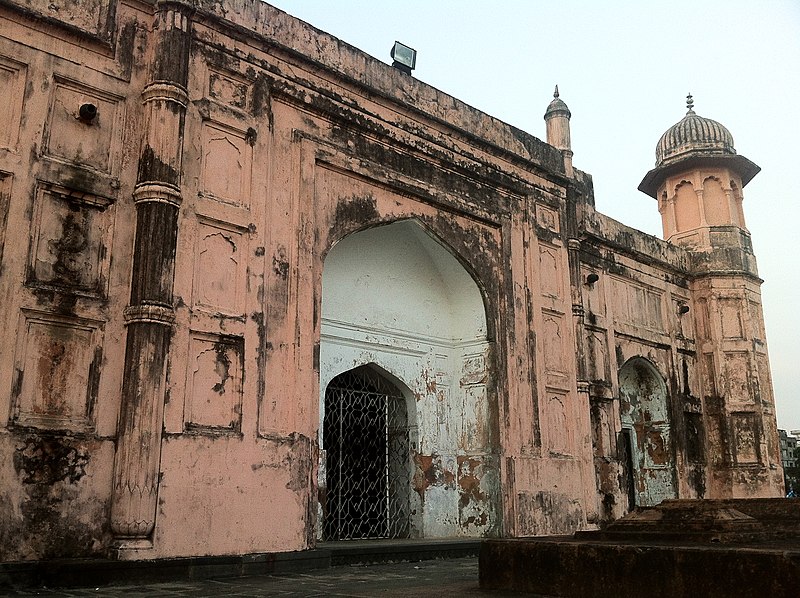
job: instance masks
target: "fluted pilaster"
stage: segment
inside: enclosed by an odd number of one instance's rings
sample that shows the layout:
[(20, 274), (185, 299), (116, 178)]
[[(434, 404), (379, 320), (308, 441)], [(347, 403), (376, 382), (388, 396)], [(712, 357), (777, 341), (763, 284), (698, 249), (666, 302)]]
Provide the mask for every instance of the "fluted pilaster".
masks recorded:
[(112, 531), (117, 539), (130, 543), (146, 543), (154, 531), (160, 472), (160, 458), (166, 369), (174, 317), (173, 296), (174, 270), (178, 231), (178, 215), (181, 202), (181, 166), (185, 115), (188, 98), (186, 90), (188, 75), (191, 5), (183, 2), (169, 1), (157, 3), (154, 33), (156, 44), (151, 69), (151, 81), (141, 94), (145, 115), (144, 141), (134, 195), (137, 217), (129, 306), (125, 312), (127, 331), (125, 364), (116, 453), (111, 516)]

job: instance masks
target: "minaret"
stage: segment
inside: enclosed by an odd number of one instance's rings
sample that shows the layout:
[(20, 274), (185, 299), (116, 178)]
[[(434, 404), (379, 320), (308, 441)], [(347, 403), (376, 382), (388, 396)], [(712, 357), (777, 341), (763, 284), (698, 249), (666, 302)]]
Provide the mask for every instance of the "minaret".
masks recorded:
[(573, 176), (571, 141), (570, 136), (570, 123), (571, 113), (564, 101), (560, 99), (559, 94), (558, 87), (556, 84), (554, 94), (554, 99), (550, 102), (544, 115), (546, 123), (546, 137), (547, 143), (555, 147), (561, 151), (564, 158), (564, 163), (566, 174), (571, 177)]
[(736, 153), (731, 133), (721, 123), (696, 115), (692, 95), (687, 95), (687, 115), (663, 134), (656, 147), (656, 167), (646, 175), (639, 186), (640, 190), (658, 200), (665, 240), (687, 249), (692, 301), (688, 312), (681, 311), (677, 317), (684, 318), (684, 331), (694, 329), (695, 345), (694, 361), (701, 390), (702, 420), (706, 438), (705, 473), (707, 498), (770, 496), (782, 495), (783, 486), (780, 453), (770, 371), (765, 338), (758, 272), (749, 233), (745, 227), (742, 190), (760, 170), (756, 164)]

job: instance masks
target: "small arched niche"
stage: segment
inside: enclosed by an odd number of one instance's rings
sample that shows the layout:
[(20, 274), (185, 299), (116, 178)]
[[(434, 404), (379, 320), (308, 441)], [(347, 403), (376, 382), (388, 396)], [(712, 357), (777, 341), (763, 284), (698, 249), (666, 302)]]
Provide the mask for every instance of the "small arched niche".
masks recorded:
[(701, 224), (699, 205), (697, 195), (693, 186), (689, 181), (683, 181), (675, 188), (675, 204), (676, 232), (682, 232), (698, 228)]
[(732, 223), (730, 208), (728, 197), (719, 179), (715, 177), (707, 177), (703, 183), (703, 192), (704, 212), (707, 223), (712, 226), (721, 225), (728, 225)]
[[(493, 533), (498, 524), (499, 479), (490, 444), (490, 400), (488, 379), (492, 371), (483, 296), (478, 285), (459, 259), (416, 220), (404, 220), (350, 234), (335, 244), (326, 256), (323, 272), (320, 359), (320, 421), (325, 422), (326, 390), (334, 377), (367, 364), (381, 369), (406, 389), (412, 398), (408, 405), (408, 421), (417, 422), (410, 435), (409, 456), (413, 472), (408, 482), (413, 515), (410, 522), (409, 537), (481, 536)], [(481, 491), (467, 493), (458, 482), (462, 478), (477, 486)], [(326, 451), (326, 439), (321, 428), (321, 445)]]

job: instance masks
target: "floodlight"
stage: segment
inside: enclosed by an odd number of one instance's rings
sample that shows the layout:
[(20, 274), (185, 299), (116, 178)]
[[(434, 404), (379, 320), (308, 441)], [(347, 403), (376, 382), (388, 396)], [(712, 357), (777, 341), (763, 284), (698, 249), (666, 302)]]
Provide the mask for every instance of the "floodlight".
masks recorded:
[(390, 55), (394, 61), (392, 66), (410, 75), (412, 70), (415, 68), (416, 58), (416, 50), (399, 42), (396, 41), (391, 51)]

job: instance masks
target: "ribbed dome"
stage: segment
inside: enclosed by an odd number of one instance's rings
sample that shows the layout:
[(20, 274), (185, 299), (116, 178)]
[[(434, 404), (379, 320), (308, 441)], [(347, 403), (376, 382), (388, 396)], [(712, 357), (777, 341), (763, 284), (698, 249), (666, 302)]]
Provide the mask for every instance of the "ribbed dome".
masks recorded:
[(656, 166), (658, 167), (688, 153), (693, 152), (709, 155), (727, 154), (736, 155), (733, 138), (728, 129), (714, 120), (698, 116), (693, 110), (693, 101), (690, 94), (687, 98), (687, 105), (688, 111), (685, 117), (665, 132), (660, 139), (656, 148)]
[(638, 188), (651, 197), (658, 198), (659, 190), (667, 178), (698, 168), (724, 168), (729, 169), (740, 177), (742, 187), (748, 184), (751, 179), (760, 172), (760, 167), (745, 157), (737, 154), (734, 148), (734, 140), (728, 129), (716, 121), (698, 116), (693, 110), (693, 101), (690, 94), (687, 98), (688, 112), (682, 120), (674, 125), (663, 134), (656, 147), (656, 166), (645, 175)]

